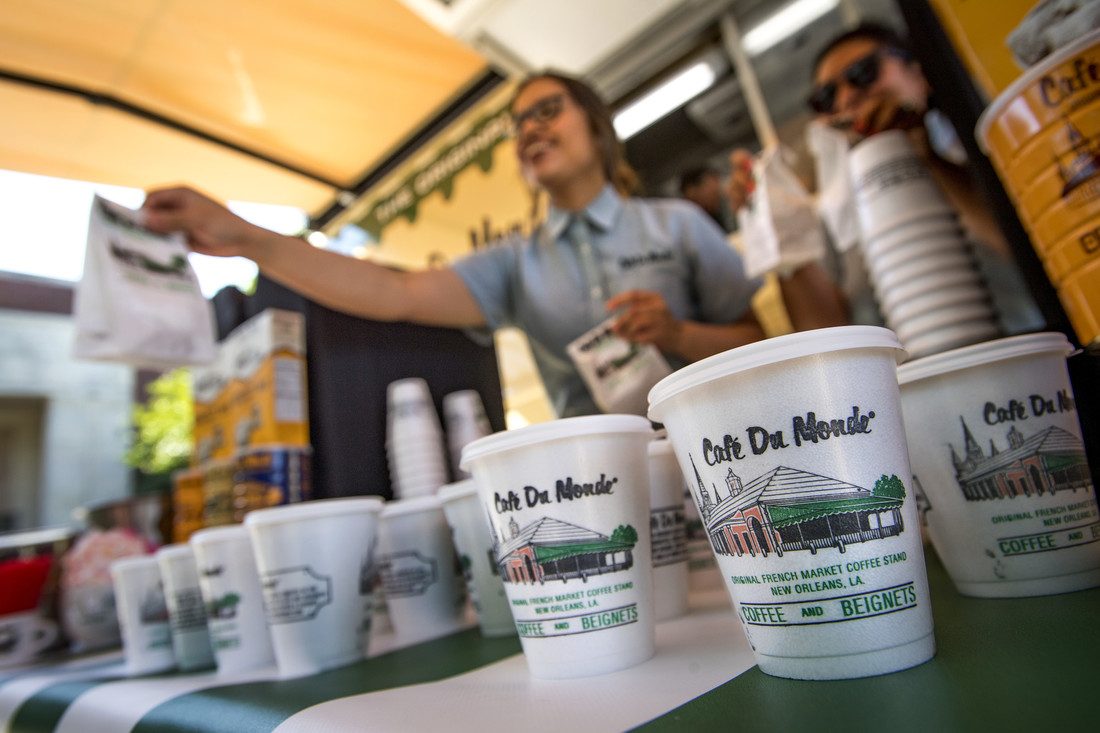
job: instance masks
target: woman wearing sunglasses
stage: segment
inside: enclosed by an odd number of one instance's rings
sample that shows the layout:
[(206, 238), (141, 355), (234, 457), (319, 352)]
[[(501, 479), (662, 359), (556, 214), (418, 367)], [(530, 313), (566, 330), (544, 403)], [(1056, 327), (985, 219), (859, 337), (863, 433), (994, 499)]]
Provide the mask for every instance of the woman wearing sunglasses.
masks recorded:
[(738, 257), (717, 227), (699, 208), (681, 201), (630, 198), (636, 177), (625, 162), (607, 110), (593, 90), (572, 78), (544, 73), (523, 82), (512, 103), (517, 153), (524, 175), (550, 197), (547, 219), (530, 237), (478, 252), (443, 269), (403, 273), (332, 253), (248, 224), (215, 202), (187, 188), (150, 191), (144, 205), (147, 226), (156, 231), (183, 231), (195, 252), (224, 256), (240, 255), (253, 259), (267, 276), (324, 305), (365, 318), (449, 327), (518, 326), (526, 332), (541, 376), (559, 417), (598, 412), (566, 350), (567, 344), (616, 313), (616, 332), (630, 342), (657, 345), (673, 368), (764, 337), (749, 305), (758, 283), (745, 277)]
[[(966, 154), (948, 119), (934, 107), (932, 90), (918, 62), (897, 33), (882, 25), (867, 23), (834, 39), (819, 55), (814, 67), (812, 91), (807, 102), (817, 117), (813, 124), (823, 124), (843, 132), (851, 145), (885, 130), (904, 130), (955, 209), (972, 242), (1007, 332), (1015, 333), (1041, 328), (1044, 323), (1009, 253), (1009, 249), (1000, 228), (977, 193), (966, 168)], [(835, 281), (843, 283), (853, 322), (882, 323), (856, 247), (831, 264)], [(732, 208), (743, 206), (751, 189), (751, 154), (743, 149), (731, 154), (732, 173), (728, 191)], [(797, 327), (800, 319), (797, 303), (791, 317)]]

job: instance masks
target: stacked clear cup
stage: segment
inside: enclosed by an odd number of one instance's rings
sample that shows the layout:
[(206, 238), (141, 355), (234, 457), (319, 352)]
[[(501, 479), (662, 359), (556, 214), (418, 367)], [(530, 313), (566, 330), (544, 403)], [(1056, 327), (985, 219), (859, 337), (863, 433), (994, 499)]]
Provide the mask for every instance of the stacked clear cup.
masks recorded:
[(897, 130), (876, 134), (853, 147), (848, 158), (855, 194), (864, 257), (882, 314), (912, 358), (998, 337), (1001, 330), (988, 288), (982, 279), (975, 255), (959, 224), (958, 217), (904, 131)]
[(387, 389), (387, 435), (386, 446), (394, 498), (409, 498), (432, 494), (449, 479), (441, 425), (426, 381), (418, 377), (394, 381)]

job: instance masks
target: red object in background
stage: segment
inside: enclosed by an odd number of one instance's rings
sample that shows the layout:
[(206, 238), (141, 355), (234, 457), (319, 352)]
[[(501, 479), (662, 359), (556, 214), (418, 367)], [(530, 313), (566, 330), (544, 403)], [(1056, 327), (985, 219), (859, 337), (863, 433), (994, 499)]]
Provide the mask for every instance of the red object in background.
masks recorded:
[(53, 561), (52, 555), (28, 559), (17, 559), (0, 562), (0, 601), (0, 616), (30, 611), (37, 608), (43, 590)]

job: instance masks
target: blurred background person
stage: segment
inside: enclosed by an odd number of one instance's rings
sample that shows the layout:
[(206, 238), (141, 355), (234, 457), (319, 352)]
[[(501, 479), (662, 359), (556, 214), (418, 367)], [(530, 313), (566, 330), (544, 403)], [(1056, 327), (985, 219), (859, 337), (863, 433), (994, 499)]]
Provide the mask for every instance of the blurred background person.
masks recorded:
[[(1000, 227), (976, 191), (966, 167), (966, 155), (951, 122), (935, 108), (935, 94), (904, 39), (890, 27), (868, 22), (833, 39), (819, 54), (814, 64), (812, 89), (808, 102), (816, 117), (813, 123), (842, 134), (841, 144), (852, 145), (884, 130), (903, 129), (956, 211), (973, 246), (1005, 332), (1012, 334), (1041, 329), (1045, 323), (1016, 266)], [(844, 293), (852, 323), (883, 324), (857, 246), (829, 258), (822, 264), (837, 287)], [(752, 189), (751, 153), (740, 149), (731, 155), (732, 170), (727, 192), (732, 210), (743, 207)], [(837, 140), (840, 136), (820, 130), (809, 133), (821, 139)]]

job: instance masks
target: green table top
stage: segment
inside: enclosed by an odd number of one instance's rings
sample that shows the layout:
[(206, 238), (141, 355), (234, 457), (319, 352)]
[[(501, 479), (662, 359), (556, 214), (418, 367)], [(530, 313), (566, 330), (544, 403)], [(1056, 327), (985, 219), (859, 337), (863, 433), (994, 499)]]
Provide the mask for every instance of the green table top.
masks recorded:
[[(873, 678), (830, 682), (801, 682), (770, 677), (753, 668), (634, 730), (653, 731), (711, 730), (782, 731), (993, 731), (1100, 730), (1100, 713), (1096, 713), (1100, 679), (1091, 662), (1100, 658), (1100, 589), (1048, 597), (991, 600), (959, 596), (936, 555), (928, 551), (928, 568), (938, 652), (932, 661), (906, 671)], [(454, 682), (455, 694), (469, 694), (468, 673), (516, 656), (520, 651), (518, 639), (484, 639), (473, 629), (306, 678), (291, 680), (263, 680), (192, 691), (159, 704), (144, 714), (132, 730), (142, 733), (188, 732), (268, 733), (307, 707), (354, 695), (354, 711), (363, 710), (353, 730), (369, 730), (372, 693), (433, 681)], [(67, 679), (45, 687), (21, 703), (5, 721), (0, 713), (0, 732), (41, 733), (52, 731), (75, 701), (113, 678), (95, 680)], [(584, 679), (594, 695), (554, 703), (540, 701), (524, 730), (553, 730), (557, 705), (600, 705), (599, 690), (615, 686), (614, 675)], [(450, 731), (484, 730), (493, 713), (477, 707), (468, 719), (448, 717), (446, 700), (436, 699), (439, 721)], [(152, 684), (186, 677), (168, 674), (149, 678)], [(0, 680), (0, 704), (12, 681)], [(740, 632), (730, 611), (728, 633)], [(502, 691), (523, 686), (522, 680), (512, 679)], [(88, 730), (108, 730), (90, 719)], [(644, 686), (629, 694), (645, 695)], [(691, 624), (691, 617), (676, 622)]]
[(846, 681), (806, 682), (769, 677), (755, 667), (716, 689), (639, 728), (644, 731), (714, 730), (725, 725), (748, 731), (937, 731), (1100, 731), (1100, 671), (1093, 665), (1100, 660), (1100, 589), (1043, 597), (1012, 599), (981, 599), (962, 596), (956, 591), (934, 550), (926, 548), (937, 648), (936, 657), (921, 666), (889, 675)]

